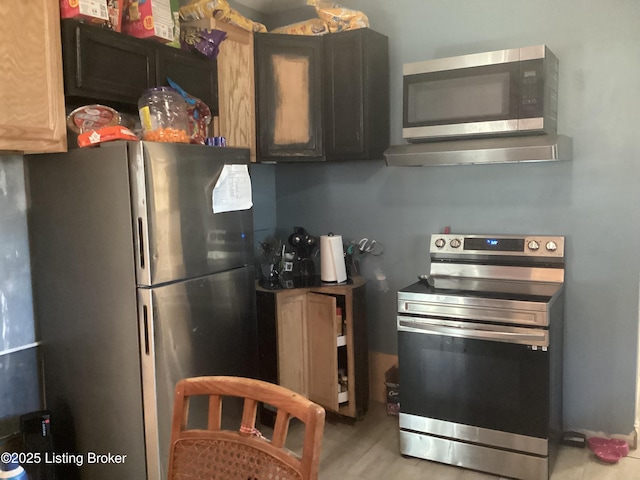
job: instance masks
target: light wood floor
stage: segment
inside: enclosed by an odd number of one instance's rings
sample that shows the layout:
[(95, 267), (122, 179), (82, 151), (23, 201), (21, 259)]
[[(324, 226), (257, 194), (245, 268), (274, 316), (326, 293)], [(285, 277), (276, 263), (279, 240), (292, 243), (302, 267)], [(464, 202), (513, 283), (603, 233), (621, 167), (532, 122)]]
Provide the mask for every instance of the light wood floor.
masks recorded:
[[(454, 480), (496, 480), (500, 477), (423, 460), (403, 457), (399, 454), (398, 425), (397, 417), (387, 416), (385, 404), (372, 404), (364, 420), (351, 425), (328, 420), (325, 427), (320, 468), (320, 480)], [(635, 451), (615, 464), (605, 464), (597, 460), (589, 450), (570, 447), (562, 447), (550, 480), (640, 480), (640, 452)], [(294, 424), (291, 430), (291, 443), (289, 447), (295, 450), (300, 439)]]

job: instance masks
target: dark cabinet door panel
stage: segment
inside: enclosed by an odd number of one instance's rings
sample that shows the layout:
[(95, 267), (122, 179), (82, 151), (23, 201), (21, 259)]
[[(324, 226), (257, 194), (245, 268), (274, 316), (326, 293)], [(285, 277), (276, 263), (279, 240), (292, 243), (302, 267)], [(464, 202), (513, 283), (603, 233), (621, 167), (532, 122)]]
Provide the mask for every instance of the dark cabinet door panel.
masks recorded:
[(389, 69), (387, 37), (369, 29), (360, 29), (314, 37), (305, 37), (293, 35), (256, 34), (255, 50), (258, 142), (257, 159), (263, 162), (326, 160), (348, 160), (381, 158), (389, 143)]
[(318, 37), (308, 37), (288, 35), (256, 34), (255, 41), (256, 83), (258, 135), (258, 156), (261, 161), (306, 160), (323, 160), (322, 105), (322, 39)]
[(81, 24), (73, 21), (63, 21), (63, 53), (65, 92), (67, 96), (91, 98), (98, 100), (136, 104), (142, 92), (153, 84), (155, 66), (154, 45), (149, 42), (134, 41), (130, 38), (118, 33), (88, 25)]
[(365, 120), (365, 158), (376, 159), (382, 159), (384, 151), (390, 146), (390, 83), (388, 37), (369, 29), (362, 29), (363, 73), (363, 113)]
[(364, 91), (362, 39), (362, 35), (328, 35), (325, 40), (325, 87), (326, 91), (325, 100), (326, 104), (325, 121), (327, 154), (329, 158), (337, 156), (361, 156), (365, 151), (364, 138)]
[(156, 52), (156, 73), (157, 85), (168, 85), (167, 78), (170, 78), (191, 95), (200, 99), (211, 109), (212, 115), (216, 115), (218, 111), (217, 65), (215, 60), (209, 60), (192, 53), (165, 46), (159, 46)]
[(199, 98), (208, 105), (214, 115), (218, 113), (217, 72), (217, 63), (198, 54), (176, 49), (154, 41), (136, 38), (91, 25), (83, 24), (71, 19), (64, 19), (62, 23), (62, 36), (65, 94), (69, 104), (75, 103), (102, 102), (129, 110), (136, 110), (138, 101), (144, 91), (149, 88), (168, 84), (167, 77), (171, 78), (190, 94)]
[(389, 146), (389, 80), (388, 41), (387, 37), (369, 29), (360, 29), (325, 36), (325, 132), (327, 160), (373, 159), (382, 157), (384, 150)]

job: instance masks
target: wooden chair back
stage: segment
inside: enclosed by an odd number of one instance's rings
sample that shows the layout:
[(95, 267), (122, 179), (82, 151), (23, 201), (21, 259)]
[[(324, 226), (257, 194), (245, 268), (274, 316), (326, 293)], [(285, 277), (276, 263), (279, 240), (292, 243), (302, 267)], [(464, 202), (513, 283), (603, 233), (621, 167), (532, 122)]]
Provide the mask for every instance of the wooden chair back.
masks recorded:
[[(183, 379), (176, 384), (169, 461), (169, 480), (265, 480), (269, 479), (288, 480), (316, 480), (318, 476), (321, 444), (325, 419), (325, 409), (285, 387), (258, 380), (239, 377), (211, 376)], [(237, 431), (222, 430), (222, 399), (227, 396), (244, 398), (241, 424)], [(208, 424), (206, 429), (188, 429), (189, 399), (195, 396), (208, 396)], [(259, 402), (264, 402), (277, 410), (273, 434), (270, 440), (261, 436), (256, 429), (256, 415)], [(285, 447), (290, 421), (294, 417), (304, 423), (305, 428), (302, 455), (294, 454)]]

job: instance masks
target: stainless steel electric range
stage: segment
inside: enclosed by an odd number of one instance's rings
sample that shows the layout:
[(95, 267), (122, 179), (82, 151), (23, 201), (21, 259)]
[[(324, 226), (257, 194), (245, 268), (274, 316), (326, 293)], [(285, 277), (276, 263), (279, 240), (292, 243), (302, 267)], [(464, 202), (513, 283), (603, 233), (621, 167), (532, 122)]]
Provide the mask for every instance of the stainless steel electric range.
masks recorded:
[(400, 382), (400, 446), (401, 454), (524, 480), (545, 480), (549, 478), (562, 428), (562, 359), (564, 292), (564, 236), (434, 234), (430, 242), (430, 274), (421, 276), (420, 281), (398, 292), (398, 347)]

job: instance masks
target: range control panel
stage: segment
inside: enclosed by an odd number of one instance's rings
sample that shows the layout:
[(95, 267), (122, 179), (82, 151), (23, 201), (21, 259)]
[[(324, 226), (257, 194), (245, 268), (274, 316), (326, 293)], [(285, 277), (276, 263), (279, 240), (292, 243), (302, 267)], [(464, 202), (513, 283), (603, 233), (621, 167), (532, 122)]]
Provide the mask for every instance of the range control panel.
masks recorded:
[(431, 238), (430, 253), (458, 254), (463, 255), (467, 254), (472, 255), (506, 255), (540, 257), (564, 257), (564, 236), (554, 236), (528, 235), (524, 236), (514, 235), (476, 235), (454, 234), (433, 234)]

